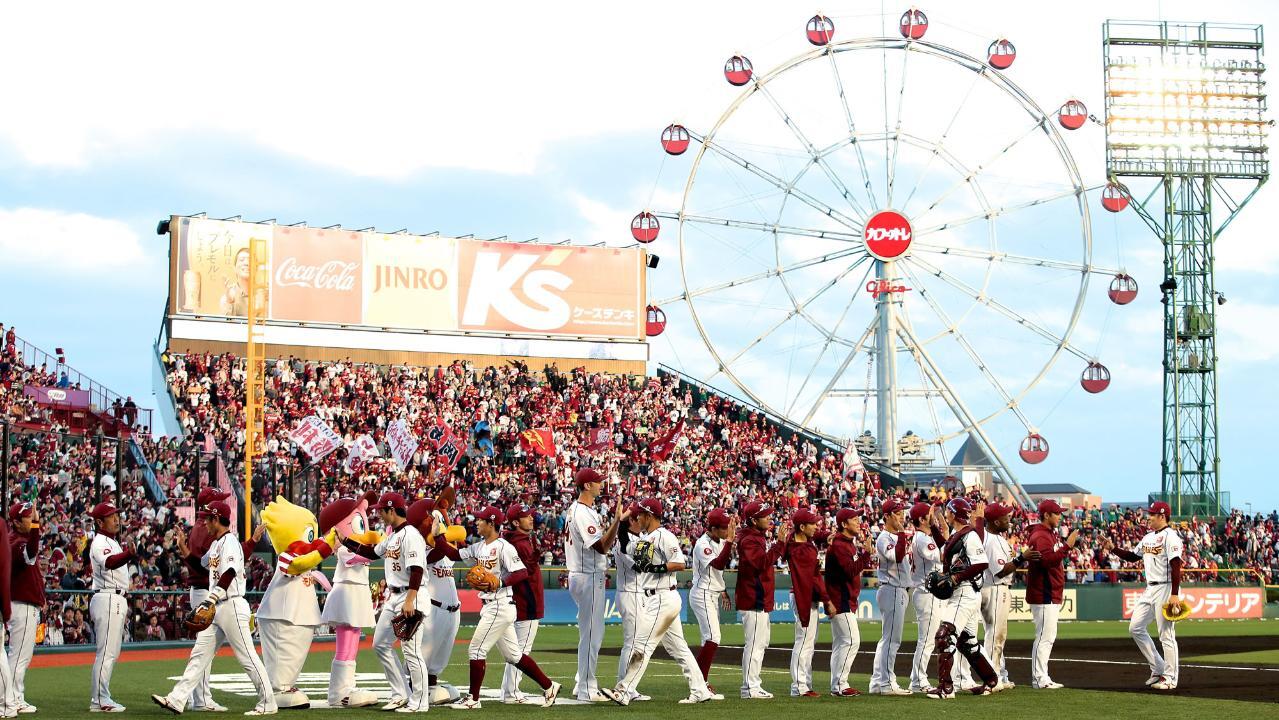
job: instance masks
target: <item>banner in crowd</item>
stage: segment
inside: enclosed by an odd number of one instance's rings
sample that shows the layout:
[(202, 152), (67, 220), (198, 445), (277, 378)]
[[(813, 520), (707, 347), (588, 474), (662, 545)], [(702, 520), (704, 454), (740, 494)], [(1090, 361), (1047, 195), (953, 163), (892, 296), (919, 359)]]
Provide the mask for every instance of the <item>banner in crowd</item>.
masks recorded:
[(520, 434), (520, 443), (522, 448), (526, 453), (549, 457), (555, 456), (556, 452), (552, 430), (544, 429), (529, 429)]
[(683, 431), (684, 419), (680, 418), (678, 422), (668, 430), (659, 436), (648, 446), (654, 460), (661, 461), (666, 460), (674, 449)]
[(289, 435), (290, 440), (305, 452), (312, 462), (317, 462), (342, 444), (341, 436), (317, 416), (311, 415), (301, 420)]
[(172, 221), (171, 305), (175, 313), (219, 317), (242, 317), (246, 315), (249, 271), (248, 247), (251, 236), (268, 241), (270, 286), (267, 290), (268, 319), (355, 327), (639, 340), (645, 337), (644, 262), (641, 249), (544, 245), (248, 223), (176, 216)]
[(419, 446), (419, 441), (412, 433), (403, 419), (390, 422), (387, 427), (386, 436), (388, 445), (391, 455), (401, 472), (407, 468)]
[(368, 434), (362, 434), (356, 438), (348, 450), (348, 454), (343, 465), (345, 472), (349, 474), (359, 473), (366, 463), (375, 457), (380, 457), (380, 451), (375, 441)]
[(599, 452), (613, 448), (612, 430), (607, 427), (602, 427), (589, 430), (585, 449), (590, 452)]
[[(1219, 619), (1262, 618), (1265, 603), (1265, 594), (1262, 588), (1255, 587), (1241, 588), (1219, 587), (1184, 587), (1180, 587), (1180, 597), (1190, 605), (1192, 610), (1190, 618), (1197, 619)], [(1127, 588), (1123, 588), (1123, 619), (1130, 619), (1134, 609), (1144, 592), (1143, 588)]]
[(84, 390), (78, 390), (69, 388), (47, 387), (37, 387), (28, 385), (23, 387), (24, 396), (32, 397), (37, 403), (48, 405), (56, 405), (74, 408), (88, 408), (91, 403), (90, 391)]

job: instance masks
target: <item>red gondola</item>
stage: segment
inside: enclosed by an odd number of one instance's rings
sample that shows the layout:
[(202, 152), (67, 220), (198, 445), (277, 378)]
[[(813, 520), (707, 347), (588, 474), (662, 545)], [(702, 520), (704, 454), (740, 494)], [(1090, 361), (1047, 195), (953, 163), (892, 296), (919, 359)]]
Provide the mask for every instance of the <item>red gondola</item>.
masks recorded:
[(1107, 184), (1103, 190), (1101, 197), (1101, 203), (1104, 208), (1110, 212), (1117, 213), (1123, 211), (1130, 204), (1130, 197), (1120, 184), (1112, 182)]
[(1059, 124), (1064, 128), (1068, 130), (1076, 130), (1082, 127), (1088, 119), (1088, 112), (1084, 103), (1076, 99), (1071, 99), (1061, 106), (1058, 113)]
[(824, 46), (830, 43), (833, 37), (834, 29), (834, 24), (831, 19), (821, 14), (817, 14), (808, 21), (806, 28), (806, 34), (810, 43), (816, 46)]
[(690, 136), (687, 130), (683, 125), (673, 124), (666, 127), (661, 134), (661, 143), (665, 151), (671, 155), (680, 155), (686, 151), (690, 143)]
[(647, 337), (654, 337), (659, 335), (663, 332), (666, 325), (666, 317), (663, 311), (658, 306), (652, 305), (648, 305), (646, 309), (646, 323), (645, 328)]
[(914, 40), (918, 40), (922, 38), (926, 32), (928, 27), (928, 21), (927, 17), (923, 11), (915, 8), (911, 8), (902, 15), (899, 22), (899, 29), (903, 38)]
[(735, 86), (741, 86), (747, 84), (751, 79), (753, 75), (753, 68), (748, 58), (740, 55), (735, 55), (726, 62), (724, 69), (725, 76), (729, 83)]
[(991, 66), (997, 69), (1004, 70), (1010, 67), (1013, 63), (1016, 57), (1016, 51), (1015, 46), (1008, 40), (1002, 38), (991, 43), (988, 49), (988, 61)]
[(657, 239), (660, 228), (660, 224), (657, 217), (648, 211), (643, 211), (634, 217), (631, 224), (631, 232), (634, 239), (641, 243), (650, 243)]
[(1021, 459), (1028, 464), (1038, 464), (1043, 462), (1047, 457), (1049, 453), (1049, 445), (1045, 438), (1037, 433), (1031, 433), (1022, 442), (1019, 452)]
[(1120, 273), (1115, 276), (1110, 285), (1108, 293), (1110, 299), (1117, 305), (1125, 305), (1130, 303), (1137, 297), (1138, 291), (1138, 285), (1135, 279), (1124, 273)]
[(1109, 385), (1111, 380), (1111, 376), (1107, 368), (1103, 365), (1097, 362), (1090, 362), (1081, 375), (1081, 386), (1088, 392), (1094, 394), (1104, 391)]

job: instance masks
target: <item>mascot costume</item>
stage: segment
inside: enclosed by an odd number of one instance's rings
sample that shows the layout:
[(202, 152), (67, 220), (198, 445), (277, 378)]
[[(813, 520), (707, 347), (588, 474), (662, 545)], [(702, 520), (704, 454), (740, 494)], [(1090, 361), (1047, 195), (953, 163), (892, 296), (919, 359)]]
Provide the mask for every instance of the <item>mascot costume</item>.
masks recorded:
[[(378, 703), (378, 696), (372, 691), (358, 689), (355, 682), (357, 657), (362, 628), (376, 626), (376, 621), (369, 586), (369, 560), (340, 545), (336, 549), (337, 563), (333, 579), (333, 588), (327, 597), (320, 620), (334, 628), (336, 639), (336, 652), (332, 663), (328, 697), (329, 707), (363, 707)], [(368, 505), (378, 499), (377, 493), (367, 493), (362, 499), (340, 498), (322, 508), (319, 517), (321, 535), (335, 531), (339, 539), (350, 538), (360, 544), (374, 546), (384, 539), (379, 532), (370, 528), (367, 512)]]
[(333, 532), (326, 538), (319, 537), (319, 527), (315, 516), (309, 511), (278, 497), (261, 511), (261, 518), (278, 558), (274, 574), (263, 596), (256, 615), (262, 646), (263, 658), (279, 709), (305, 709), (310, 707), (309, 698), (297, 688), (296, 684), (316, 629), (322, 622), (315, 585), (330, 588), (327, 577), (317, 569), (323, 560), (331, 555), (337, 542)]

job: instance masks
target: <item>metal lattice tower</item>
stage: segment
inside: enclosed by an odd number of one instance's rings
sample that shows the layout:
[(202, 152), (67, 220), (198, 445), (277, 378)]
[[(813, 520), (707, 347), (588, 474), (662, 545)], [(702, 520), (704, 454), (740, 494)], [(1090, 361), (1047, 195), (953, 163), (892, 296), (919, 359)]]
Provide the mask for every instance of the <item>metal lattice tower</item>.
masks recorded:
[(1164, 279), (1160, 286), (1164, 307), (1162, 496), (1178, 515), (1215, 515), (1230, 509), (1221, 494), (1217, 396), (1216, 307), (1225, 301), (1214, 285), (1214, 245), (1217, 238), (1268, 178), (1266, 102), (1262, 26), (1197, 23), (1106, 21), (1103, 41), (1106, 81), (1107, 171), (1113, 182), (1120, 185), (1145, 223), (1161, 239), (1164, 249)]

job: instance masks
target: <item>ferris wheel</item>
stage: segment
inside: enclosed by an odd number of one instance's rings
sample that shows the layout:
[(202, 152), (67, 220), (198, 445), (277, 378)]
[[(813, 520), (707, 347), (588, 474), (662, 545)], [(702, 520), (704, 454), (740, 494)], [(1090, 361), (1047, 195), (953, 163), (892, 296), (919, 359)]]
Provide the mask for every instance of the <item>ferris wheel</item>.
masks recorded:
[(1085, 128), (1092, 119), (1083, 101), (1069, 97), (1048, 112), (1008, 77), (1018, 51), (1008, 38), (992, 38), (981, 57), (931, 41), (926, 13), (912, 7), (899, 18), (897, 32), (837, 41), (835, 19), (816, 14), (803, 29), (811, 49), (759, 73), (746, 54), (733, 54), (723, 66), (723, 78), (738, 91), (707, 131), (674, 122), (660, 133), (666, 154), (691, 157), (678, 210), (645, 209), (632, 219), (634, 239), (648, 244), (673, 229), (679, 248), (682, 293), (650, 304), (648, 334), (662, 334), (668, 310), (681, 301), (711, 360), (710, 381), (722, 375), (753, 402), (788, 422), (854, 445), (872, 466), (900, 476), (951, 465), (951, 449), (985, 466), (1013, 492), (1026, 499), (995, 438), (1015, 433), (1018, 457), (1031, 465), (1047, 460), (1050, 443), (1035, 421), (1050, 414), (1032, 394), (1061, 359), (1076, 363), (1083, 392), (1098, 394), (1110, 386), (1110, 372), (1076, 336), (1094, 274), (1109, 279), (1108, 302), (1124, 306), (1137, 296), (1137, 282), (1124, 271), (1094, 264), (1088, 194), (1094, 191), (1104, 209), (1120, 213), (1131, 199), (1120, 184), (1085, 185), (1064, 135)]

